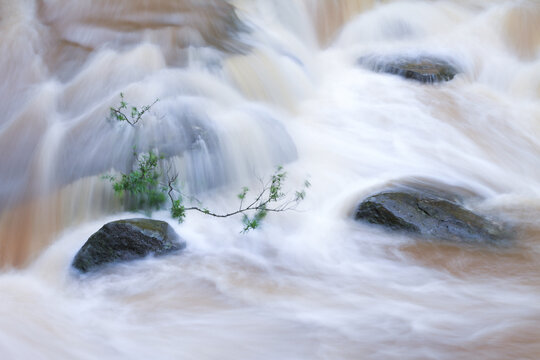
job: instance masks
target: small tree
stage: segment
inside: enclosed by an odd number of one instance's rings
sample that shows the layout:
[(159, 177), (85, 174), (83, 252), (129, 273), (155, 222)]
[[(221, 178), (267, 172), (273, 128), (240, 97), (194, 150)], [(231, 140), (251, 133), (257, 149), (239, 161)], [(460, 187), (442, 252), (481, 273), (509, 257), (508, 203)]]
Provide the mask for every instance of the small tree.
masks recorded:
[[(310, 186), (309, 181), (305, 181), (302, 188), (289, 195), (283, 191), (283, 184), (286, 179), (287, 174), (280, 165), (266, 182), (262, 181), (262, 186), (252, 198), (248, 199), (249, 188), (243, 187), (237, 196), (240, 202), (237, 210), (225, 213), (219, 213), (200, 206), (185, 206), (185, 198), (191, 199), (183, 194), (182, 190), (177, 181), (179, 174), (175, 172), (171, 174), (171, 168), (170, 163), (165, 172), (165, 164), (169, 161), (157, 150), (139, 153), (135, 147), (133, 153), (136, 159), (136, 164), (130, 172), (122, 173), (118, 176), (106, 175), (105, 178), (112, 182), (113, 188), (116, 194), (126, 199), (138, 209), (145, 209), (149, 212), (162, 206), (168, 200), (170, 204), (170, 210), (171, 216), (181, 222), (185, 221), (187, 211), (196, 211), (214, 217), (223, 218), (242, 214), (243, 232), (258, 228), (265, 217), (271, 212), (281, 212), (295, 209), (306, 196), (306, 191)], [(150, 105), (144, 106), (140, 109), (134, 106), (129, 106), (121, 92), (121, 101), (119, 106), (115, 108), (110, 108), (109, 120), (116, 122), (125, 122), (136, 128), (143, 117), (159, 100), (157, 99)]]

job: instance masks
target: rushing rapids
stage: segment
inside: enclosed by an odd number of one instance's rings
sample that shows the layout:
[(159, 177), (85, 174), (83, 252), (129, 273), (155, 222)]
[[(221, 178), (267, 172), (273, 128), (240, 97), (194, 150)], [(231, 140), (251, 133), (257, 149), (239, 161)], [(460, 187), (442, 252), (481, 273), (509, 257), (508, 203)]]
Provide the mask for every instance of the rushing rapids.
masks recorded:
[[(425, 359), (537, 359), (540, 353), (540, 4), (535, 0), (498, 1), (252, 0), (17, 0), (0, 0), (0, 270), (0, 358), (5, 359)], [(184, 224), (175, 222), (164, 208), (153, 217), (170, 223), (189, 246), (180, 254), (117, 265), (97, 274), (74, 277), (69, 266), (78, 250), (105, 222), (142, 215), (125, 211), (102, 174), (130, 169), (133, 145), (144, 151), (156, 147), (174, 161), (186, 190), (211, 207), (225, 210), (237, 206), (236, 195), (243, 185), (253, 188), (278, 165), (285, 165), (292, 187), (308, 177), (313, 185), (298, 211), (271, 215), (259, 230), (240, 235), (238, 218), (214, 219), (191, 213)], [(475, 194), (464, 205), (467, 209), (514, 224), (512, 245), (496, 248), (427, 241), (407, 233), (393, 234), (353, 220), (354, 209), (367, 195), (399, 179), (430, 179)], [(358, 65), (366, 57), (375, 62), (425, 57), (454, 65), (459, 73), (439, 83), (420, 83)], [(118, 104), (120, 93), (139, 107), (159, 100), (139, 129), (107, 122), (108, 108)]]

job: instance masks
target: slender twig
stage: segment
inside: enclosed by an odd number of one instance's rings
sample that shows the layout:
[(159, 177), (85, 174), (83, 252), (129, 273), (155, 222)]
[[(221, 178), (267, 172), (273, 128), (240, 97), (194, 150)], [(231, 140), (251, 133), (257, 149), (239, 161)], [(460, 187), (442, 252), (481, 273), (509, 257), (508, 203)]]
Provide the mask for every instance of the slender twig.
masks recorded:
[(156, 99), (152, 104), (148, 105), (142, 107), (142, 111), (138, 111), (136, 107), (132, 107), (132, 114), (128, 117), (121, 109), (127, 109), (127, 103), (123, 101), (123, 94), (121, 94), (122, 101), (118, 108), (110, 107), (111, 116), (115, 118), (120, 121), (126, 121), (129, 125), (133, 127), (142, 119), (143, 115), (151, 109), (160, 99)]

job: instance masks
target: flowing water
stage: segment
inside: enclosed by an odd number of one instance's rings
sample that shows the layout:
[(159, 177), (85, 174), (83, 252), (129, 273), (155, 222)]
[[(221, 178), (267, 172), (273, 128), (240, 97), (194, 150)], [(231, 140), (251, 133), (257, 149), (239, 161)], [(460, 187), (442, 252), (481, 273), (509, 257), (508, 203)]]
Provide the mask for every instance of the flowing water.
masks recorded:
[[(540, 3), (536, 1), (235, 0), (228, 3), (222, 0), (0, 0), (0, 268), (0, 359), (540, 359)], [(189, 245), (182, 254), (124, 264), (81, 278), (70, 269), (71, 259), (88, 237), (108, 221), (142, 214), (126, 213), (101, 174), (129, 169), (133, 145), (143, 150), (155, 147), (172, 158), (185, 186), (210, 208), (225, 211), (236, 205), (236, 195), (243, 184), (253, 188), (279, 164), (284, 165), (292, 188), (309, 178), (312, 185), (298, 211), (270, 215), (261, 228), (244, 235), (238, 218), (215, 219), (191, 213), (183, 225), (173, 221), (165, 210), (153, 213), (154, 218), (169, 221)], [(402, 179), (438, 181), (477, 194), (467, 205), (474, 210), (512, 223), (515, 235), (509, 247), (491, 248), (440, 244), (387, 233), (351, 220), (355, 205), (375, 189)], [(373, 72), (358, 65), (360, 57), (437, 56), (456, 65), (461, 72), (449, 83), (428, 85)], [(106, 121), (109, 107), (117, 105), (121, 91), (131, 104), (146, 105), (160, 98), (138, 130)]]

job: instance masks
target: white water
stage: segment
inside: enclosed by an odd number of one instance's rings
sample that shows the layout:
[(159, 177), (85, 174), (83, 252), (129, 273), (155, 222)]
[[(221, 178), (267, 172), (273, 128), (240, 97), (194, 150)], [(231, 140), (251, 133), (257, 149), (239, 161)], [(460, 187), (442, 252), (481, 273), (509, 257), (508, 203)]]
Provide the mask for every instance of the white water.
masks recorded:
[[(309, 0), (300, 1), (236, 0), (238, 20), (227, 5), (221, 1), (108, 1), (22, 1), (0, 0), (0, 152), (0, 261), (6, 270), (0, 275), (0, 359), (536, 359), (540, 357), (540, 137), (540, 4), (535, 1), (399, 1), (393, 2)], [(87, 238), (109, 220), (140, 215), (119, 212), (119, 205), (99, 175), (112, 168), (125, 169), (134, 142), (142, 148), (159, 143), (162, 151), (173, 153), (186, 185), (210, 207), (227, 210), (242, 185), (257, 186), (257, 177), (269, 174), (277, 164), (285, 164), (289, 184), (301, 184), (307, 175), (313, 185), (300, 211), (270, 216), (261, 229), (242, 236), (239, 219), (218, 220), (191, 213), (184, 224), (176, 224), (164, 210), (153, 217), (169, 221), (189, 245), (184, 254), (135, 262), (82, 278), (70, 272), (71, 259)], [(511, 247), (500, 249), (472, 248), (422, 242), (408, 237), (390, 235), (351, 221), (351, 212), (362, 197), (385, 184), (402, 179), (434, 179), (481, 195), (468, 205), (474, 210), (515, 223), (516, 237)], [(434, 54), (453, 61), (462, 71), (452, 82), (430, 86), (371, 72), (355, 65), (362, 55)], [(129, 101), (140, 105), (160, 99), (139, 134), (129, 128), (113, 127), (104, 120), (109, 106), (117, 104), (122, 91)]]

